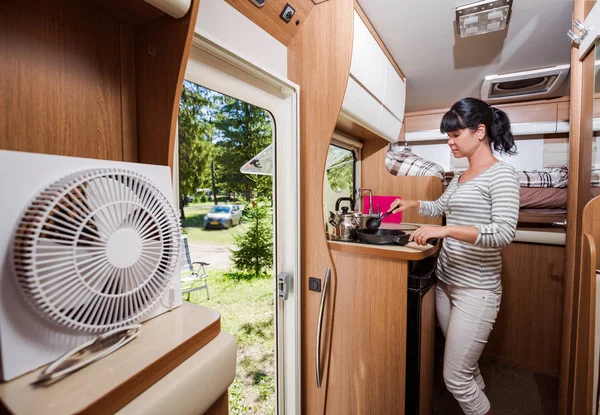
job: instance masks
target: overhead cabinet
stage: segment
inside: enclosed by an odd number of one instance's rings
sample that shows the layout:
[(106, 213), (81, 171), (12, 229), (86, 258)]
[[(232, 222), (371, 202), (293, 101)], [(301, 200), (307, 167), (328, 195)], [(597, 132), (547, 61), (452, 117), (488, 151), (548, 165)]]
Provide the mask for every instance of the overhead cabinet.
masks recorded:
[[(511, 129), (514, 136), (564, 133), (568, 133), (569, 129), (569, 101), (558, 101), (550, 102), (506, 105), (500, 105), (496, 107), (506, 112), (511, 122)], [(408, 114), (405, 120), (405, 141), (412, 142), (446, 140), (448, 135), (441, 133), (439, 129), (441, 120), (446, 110)]]
[(354, 123), (391, 142), (397, 142), (400, 132), (404, 115), (405, 101), (405, 82), (388, 58), (375, 39), (358, 13), (354, 11), (354, 37), (350, 75), (340, 117)]

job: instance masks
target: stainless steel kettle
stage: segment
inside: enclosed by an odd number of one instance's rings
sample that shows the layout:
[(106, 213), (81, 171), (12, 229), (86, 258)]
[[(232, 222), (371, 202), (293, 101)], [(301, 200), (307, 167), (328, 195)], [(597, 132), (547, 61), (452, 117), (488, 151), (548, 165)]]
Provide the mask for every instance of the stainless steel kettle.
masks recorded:
[(339, 219), (336, 228), (336, 232), (338, 239), (347, 241), (351, 240), (355, 240), (359, 237), (357, 235), (357, 231), (359, 228), (359, 223), (354, 214), (348, 211), (348, 207), (342, 207), (342, 213), (338, 215)]

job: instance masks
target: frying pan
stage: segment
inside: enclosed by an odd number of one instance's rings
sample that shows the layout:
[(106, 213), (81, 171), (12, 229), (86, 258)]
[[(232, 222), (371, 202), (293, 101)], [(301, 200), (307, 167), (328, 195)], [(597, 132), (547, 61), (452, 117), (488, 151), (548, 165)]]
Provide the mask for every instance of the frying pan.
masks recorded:
[[(402, 246), (408, 244), (410, 236), (411, 235), (400, 230), (390, 229), (359, 229), (357, 233), (360, 241), (365, 243), (378, 245), (391, 244), (396, 244)], [(436, 245), (438, 241), (437, 239), (427, 239), (427, 244)]]

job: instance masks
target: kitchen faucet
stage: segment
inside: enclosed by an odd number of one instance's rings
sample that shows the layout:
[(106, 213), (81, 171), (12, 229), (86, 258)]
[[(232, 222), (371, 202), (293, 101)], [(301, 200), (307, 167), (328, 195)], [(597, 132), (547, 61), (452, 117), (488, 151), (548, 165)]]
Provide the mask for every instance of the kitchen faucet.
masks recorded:
[[(362, 192), (364, 191), (368, 191), (369, 193), (369, 215), (373, 215), (373, 198), (372, 200), (373, 193), (371, 189), (367, 188), (359, 188), (356, 192), (357, 198), (357, 202), (355, 206), (355, 212), (360, 213), (361, 213), (361, 207), (360, 209), (361, 204), (361, 200)], [(365, 213), (363, 207), (363, 214)]]

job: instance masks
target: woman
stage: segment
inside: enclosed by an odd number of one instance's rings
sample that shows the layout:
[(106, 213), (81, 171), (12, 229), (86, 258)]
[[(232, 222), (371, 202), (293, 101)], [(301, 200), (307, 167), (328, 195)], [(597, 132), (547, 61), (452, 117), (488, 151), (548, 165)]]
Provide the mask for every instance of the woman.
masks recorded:
[(436, 201), (395, 200), (390, 209), (397, 212), (416, 207), (423, 216), (446, 216), (446, 226), (422, 226), (411, 235), (410, 240), (424, 246), (429, 238), (445, 238), (438, 260), (437, 270), (436, 305), (438, 319), (446, 340), (443, 375), (446, 386), (466, 414), (491, 414), (490, 402), (485, 395), (485, 385), (478, 366), (478, 362), (494, 324), (501, 302), (501, 249), (510, 244), (514, 237), (518, 218), (520, 192), (518, 175), (510, 165), (496, 159), (492, 151), (510, 154), (516, 153), (509, 120), (506, 114), (478, 99), (466, 98), (455, 103), (442, 119), (440, 129), (448, 135), (448, 144), (455, 158), (468, 157), (469, 168), (452, 179), (443, 195)]

